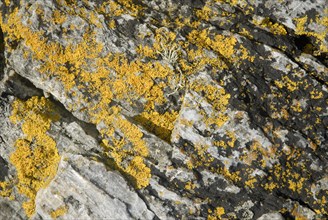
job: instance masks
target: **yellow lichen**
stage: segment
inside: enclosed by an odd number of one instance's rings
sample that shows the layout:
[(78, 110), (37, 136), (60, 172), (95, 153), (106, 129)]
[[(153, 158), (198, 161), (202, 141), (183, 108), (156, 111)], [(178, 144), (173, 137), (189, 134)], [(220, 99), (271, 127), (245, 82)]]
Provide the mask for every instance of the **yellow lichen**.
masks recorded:
[(234, 147), (235, 142), (236, 140), (236, 136), (234, 132), (228, 131), (226, 133), (227, 135), (230, 139), (230, 141), (227, 141), (228, 146), (230, 147)]
[[(294, 20), (296, 24), (296, 28), (295, 33), (298, 35), (304, 35), (315, 38), (316, 42), (319, 46), (318, 50), (314, 51), (314, 55), (319, 55), (322, 53), (327, 53), (328, 51), (328, 47), (326, 43), (325, 44), (325, 39), (327, 35), (328, 31), (328, 18), (327, 13), (321, 17), (317, 16), (315, 20), (315, 21), (311, 20), (308, 23), (308, 17), (306, 16), (295, 18)], [(317, 28), (318, 31), (313, 31), (306, 29), (314, 22), (318, 25), (322, 27), (321, 28)]]
[(58, 208), (50, 213), (50, 216), (54, 219), (55, 219), (66, 214), (68, 210), (67, 206), (62, 206)]
[(231, 172), (226, 168), (224, 167), (222, 171), (221, 172), (225, 177), (226, 178), (231, 181), (235, 183), (241, 180), (241, 177), (239, 176), (240, 172), (241, 171)]
[(279, 186), (278, 184), (271, 182), (270, 183), (266, 183), (264, 186), (264, 189), (271, 191)]
[(247, 38), (251, 39), (255, 38), (250, 34), (250, 32), (244, 28), (243, 27), (239, 33), (240, 34), (247, 37)]
[(208, 1), (207, 1), (205, 5), (202, 9), (198, 10), (195, 10), (195, 15), (201, 20), (208, 21), (212, 18), (218, 14), (215, 10), (211, 10), (213, 9), (209, 6), (211, 6), (212, 2)]
[(224, 89), (208, 84), (202, 80), (197, 80), (190, 85), (190, 89), (191, 88), (195, 91), (202, 94), (208, 103), (209, 103), (213, 106), (216, 111), (211, 113), (208, 118), (206, 115), (208, 115), (204, 113), (204, 119), (206, 124), (208, 125), (215, 124), (219, 127), (221, 127), (224, 123), (228, 121), (228, 117), (226, 114), (226, 112), (230, 97), (230, 94), (226, 93)]
[(295, 112), (302, 112), (303, 111), (300, 101), (296, 100), (293, 100), (293, 102), (291, 106), (290, 105), (290, 109), (291, 109)]
[(16, 168), (18, 181), (16, 186), (19, 192), (27, 197), (29, 200), (23, 203), (23, 207), (28, 217), (30, 217), (34, 214), (35, 208), (35, 198), (37, 193), (41, 188), (45, 188), (55, 176), (60, 158), (56, 146), (56, 142), (48, 135), (45, 133), (50, 129), (51, 121), (57, 121), (60, 117), (53, 111), (54, 109), (52, 103), (44, 98), (33, 97), (26, 101), (16, 100), (13, 104), (13, 110), (10, 118), (13, 123), (17, 124), (21, 124), (24, 137), (17, 139), (15, 143), (16, 150), (10, 155), (10, 161)]
[[(120, 115), (112, 112), (114, 110), (108, 107), (114, 98), (124, 100), (130, 104), (143, 97), (147, 100), (149, 108), (147, 112), (153, 115), (155, 103), (161, 103), (164, 101), (163, 86), (158, 85), (154, 85), (154, 80), (161, 78), (163, 79), (172, 74), (172, 70), (157, 62), (151, 63), (145, 63), (140, 60), (129, 62), (124, 55), (116, 54), (117, 55), (108, 54), (104, 56), (98, 56), (103, 48), (102, 44), (97, 42), (94, 37), (95, 33), (90, 30), (85, 33), (82, 40), (78, 42), (70, 43), (64, 47), (58, 43), (54, 42), (49, 43), (42, 38), (42, 33), (32, 31), (21, 23), (19, 15), (15, 11), (8, 19), (6, 24), (2, 24), (6, 32), (8, 38), (14, 38), (24, 39), (25, 43), (31, 50), (31, 55), (37, 60), (43, 63), (40, 67), (39, 71), (45, 79), (54, 77), (58, 77), (63, 84), (66, 91), (69, 91), (79, 82), (78, 88), (82, 91), (86, 91), (90, 93), (92, 97), (100, 96), (99, 103), (89, 103), (88, 108), (84, 108), (92, 117), (91, 121), (96, 124), (104, 122), (108, 129), (107, 132), (102, 133), (104, 137), (113, 137), (112, 127), (114, 122), (113, 118)], [(121, 164), (127, 159), (127, 152), (120, 150), (125, 144), (115, 141), (112, 142), (118, 146), (111, 146), (109, 155), (115, 156), (115, 160), (124, 172), (127, 168), (122, 168)], [(146, 154), (139, 152), (141, 144), (146, 148), (145, 143), (134, 145), (135, 148), (130, 149), (132, 155), (145, 157)], [(92, 59), (95, 71), (85, 71), (89, 68), (83, 64)], [(132, 143), (132, 144), (141, 143), (141, 134), (138, 141), (127, 140), (127, 144)], [(130, 166), (129, 170), (135, 175), (138, 170), (150, 172), (146, 169), (136, 169), (133, 173)], [(127, 2), (121, 2), (122, 4), (134, 8)], [(70, 107), (73, 109), (78, 107), (78, 102)], [(80, 101), (86, 99), (85, 97), (79, 97)], [(169, 117), (168, 113), (164, 113), (165, 118)], [(131, 131), (127, 131), (122, 135), (126, 135)], [(112, 118), (106, 116), (114, 114)], [(146, 184), (137, 184), (139, 186)], [(70, 67), (67, 67), (67, 62)]]
[(139, 46), (136, 51), (142, 56), (153, 58), (156, 58), (156, 53), (151, 47), (147, 46)]
[(219, 34), (215, 35), (213, 41), (210, 37), (209, 29), (205, 29), (201, 31), (200, 32), (196, 30), (191, 31), (191, 32), (187, 37), (190, 42), (198, 46), (200, 46), (207, 49), (212, 50), (216, 52), (224, 57), (228, 59), (232, 59), (235, 52), (234, 47), (236, 45), (237, 39), (232, 36), (227, 36), (221, 35)]
[(216, 207), (213, 213), (210, 209), (208, 212), (210, 215), (209, 214), (207, 219), (210, 220), (218, 220), (223, 218), (221, 216), (225, 214), (225, 209), (222, 207)]
[[(117, 108), (116, 112), (112, 112), (107, 115), (106, 119), (101, 117), (100, 119), (109, 127), (100, 131), (102, 135), (107, 138), (103, 140), (104, 146), (111, 158), (113, 158), (118, 168), (124, 172), (131, 177), (134, 184), (138, 188), (146, 187), (149, 183), (150, 175), (150, 169), (146, 166), (144, 162), (144, 158), (148, 156), (148, 149), (145, 142), (142, 138), (143, 134), (136, 126), (118, 114), (119, 110)], [(116, 135), (112, 128), (117, 128)]]
[(302, 81), (300, 82), (296, 82), (292, 80), (287, 76), (283, 76), (281, 80), (278, 80), (274, 81), (275, 85), (279, 88), (281, 89), (285, 87), (287, 89), (291, 92), (293, 92), (299, 89), (299, 85), (300, 87), (303, 83)]
[(292, 180), (288, 180), (288, 184), (290, 185), (287, 187), (293, 191), (296, 191), (300, 193), (302, 189), (304, 180), (306, 179), (302, 178), (299, 178), (299, 176), (295, 174), (294, 177), (296, 177), (297, 181), (295, 182)]
[(114, 20), (110, 20), (112, 21), (108, 22), (108, 27), (111, 29), (115, 29), (116, 28), (116, 24)]
[[(178, 42), (175, 32), (170, 31), (162, 33), (163, 29), (158, 29), (154, 34), (153, 44), (143, 44), (135, 50), (138, 52), (136, 59), (131, 61), (123, 54), (104, 54), (104, 46), (96, 40), (95, 30), (102, 25), (97, 16), (97, 11), (110, 16), (108, 25), (113, 29), (115, 25), (114, 16), (120, 16), (126, 13), (134, 15), (139, 14), (141, 10), (131, 1), (105, 1), (93, 14), (88, 15), (84, 10), (68, 11), (68, 13), (77, 13), (92, 23), (81, 39), (75, 42), (68, 40), (68, 44), (64, 46), (57, 42), (51, 42), (41, 37), (45, 34), (41, 31), (33, 31), (22, 23), (17, 11), (8, 17), (5, 23), (1, 22), (7, 38), (20, 39), (31, 51), (25, 53), (41, 63), (39, 71), (44, 79), (56, 77), (61, 81), (67, 94), (79, 95), (71, 90), (78, 87), (80, 91), (88, 93), (90, 97), (78, 97), (81, 101), (89, 103), (78, 111), (85, 111), (90, 115), (92, 124), (102, 125), (101, 132), (105, 151), (109, 158), (113, 159), (120, 170), (132, 178), (137, 188), (148, 186), (151, 170), (146, 166), (145, 159), (148, 155), (148, 150), (143, 138), (141, 130), (130, 121), (136, 120), (141, 125), (158, 135), (163, 134), (162, 138), (168, 140), (178, 113), (171, 110), (159, 113), (157, 107), (168, 102), (163, 92), (170, 84), (178, 73), (175, 68), (180, 67), (184, 81), (191, 75), (198, 72), (205, 66), (210, 65), (216, 70), (226, 69), (229, 63), (235, 63), (240, 60), (252, 60), (246, 48), (237, 44), (237, 40), (233, 35), (212, 33), (209, 29), (200, 29), (200, 21), (193, 21), (189, 18), (179, 18), (173, 25), (168, 19), (168, 25), (179, 27), (187, 26), (192, 29), (185, 42)], [(214, 107), (215, 111), (209, 114), (203, 111), (202, 116), (207, 115), (204, 119), (207, 125), (213, 125), (220, 128), (229, 119), (226, 113), (230, 95), (222, 88), (197, 82), (183, 84), (202, 95), (206, 101)], [(205, 152), (208, 146), (197, 145), (195, 148), (200, 159), (195, 158), (187, 163), (188, 167), (192, 168), (203, 165), (210, 167), (211, 162), (215, 159)], [(133, 106), (137, 101), (141, 101), (142, 111), (137, 117), (130, 120), (122, 116), (120, 107), (116, 107), (117, 102)], [(177, 52), (177, 63), (170, 63), (174, 68), (153, 60), (162, 58), (161, 53), (165, 56), (169, 50)], [(201, 10), (195, 13), (205, 21), (215, 16), (209, 4)], [(228, 141), (219, 141), (217, 145), (225, 148), (235, 146), (235, 134), (227, 134)], [(240, 181), (239, 173), (231, 173), (227, 170), (220, 170), (227, 178), (233, 181)], [(294, 84), (288, 85), (288, 79), (279, 85), (293, 91), (298, 87)], [(56, 11), (57, 23), (67, 22), (60, 13)], [(279, 32), (280, 26), (273, 24), (271, 28), (273, 32)], [(71, 109), (79, 108), (79, 103), (74, 103)], [(23, 129), (28, 133), (27, 128), (32, 125), (27, 123)], [(180, 48), (185, 48), (186, 54), (181, 54)], [(233, 5), (238, 1), (224, 1)], [(74, 4), (65, 2), (59, 4)], [(78, 27), (71, 27), (71, 31)], [(87, 102), (90, 98), (93, 102)], [(257, 151), (261, 152), (260, 147)], [(218, 3), (223, 1), (214, 1)], [(42, 9), (38, 10), (42, 13)]]
[(55, 23), (56, 24), (62, 25), (66, 20), (67, 19), (65, 15), (61, 12), (57, 10), (56, 9), (53, 13), (53, 20)]
[(159, 114), (159, 113), (155, 111), (151, 111), (149, 112), (143, 112), (140, 116), (136, 117), (136, 120), (141, 124), (164, 140), (169, 141), (170, 141), (170, 134), (174, 127), (174, 123), (178, 115), (178, 113), (174, 111), (172, 112), (166, 112), (163, 114)]
[(8, 181), (0, 181), (0, 196), (5, 197), (10, 197), (12, 193), (12, 186), (11, 186), (12, 184)]
[(253, 21), (255, 24), (260, 26), (260, 27), (269, 29), (270, 32), (277, 35), (286, 35), (287, 33), (287, 32), (283, 25), (278, 23), (275, 23), (270, 20), (270, 18), (266, 18), (260, 21), (254, 20)]
[(194, 183), (193, 185), (193, 183), (189, 181), (189, 182), (186, 183), (185, 188), (187, 190), (191, 190), (195, 188), (196, 187)]
[(245, 180), (245, 185), (251, 188), (254, 188), (254, 183), (258, 182), (257, 181), (256, 178), (252, 178), (250, 179), (246, 181)]
[(7, 6), (11, 5), (10, 4), (10, 0), (5, 0), (6, 7)]
[(316, 90), (310, 92), (311, 98), (312, 99), (318, 99), (323, 98), (323, 94), (320, 90), (320, 92), (318, 91), (314, 91)]
[(145, 187), (149, 185), (149, 181), (151, 176), (151, 170), (145, 165), (143, 157), (138, 156), (134, 157), (127, 168), (123, 170), (133, 177), (136, 183), (136, 187), (139, 189)]

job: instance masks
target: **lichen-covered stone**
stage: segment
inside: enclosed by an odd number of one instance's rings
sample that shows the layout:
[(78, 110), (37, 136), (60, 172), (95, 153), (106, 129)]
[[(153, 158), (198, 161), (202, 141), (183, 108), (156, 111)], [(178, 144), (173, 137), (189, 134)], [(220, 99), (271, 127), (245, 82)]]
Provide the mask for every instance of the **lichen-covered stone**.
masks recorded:
[(297, 219), (328, 219), (327, 127), (328, 97), (327, 83), (328, 79), (328, 9), (325, 1), (289, 1), (208, 0), (204, 1), (86, 0), (74, 1), (4, 0), (0, 4), (0, 218), (25, 219), (106, 219), (281, 219), (291, 217)]

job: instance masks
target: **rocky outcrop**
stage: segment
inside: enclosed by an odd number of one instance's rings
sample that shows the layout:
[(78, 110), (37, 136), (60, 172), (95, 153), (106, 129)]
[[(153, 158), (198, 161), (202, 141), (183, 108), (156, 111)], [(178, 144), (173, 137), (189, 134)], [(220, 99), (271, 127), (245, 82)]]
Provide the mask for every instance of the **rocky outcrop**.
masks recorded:
[(228, 1), (218, 0), (196, 1), (155, 1), (133, 0), (89, 1), (23, 1), (6, 1), (0, 2), (0, 81), (0, 219), (259, 219), (324, 219), (328, 217), (327, 128), (327, 87), (328, 71), (327, 4), (323, 1)]

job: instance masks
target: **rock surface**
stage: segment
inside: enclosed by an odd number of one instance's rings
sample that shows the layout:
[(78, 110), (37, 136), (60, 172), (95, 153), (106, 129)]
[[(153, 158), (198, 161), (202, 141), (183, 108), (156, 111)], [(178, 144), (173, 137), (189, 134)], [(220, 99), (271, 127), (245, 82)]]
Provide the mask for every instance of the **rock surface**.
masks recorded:
[(166, 1), (126, 0), (95, 1), (42, 0), (17, 1), (3, 0), (0, 4), (0, 219), (256, 219), (328, 219), (328, 136), (327, 132), (328, 120), (328, 5), (325, 0), (269, 1), (186, 0)]

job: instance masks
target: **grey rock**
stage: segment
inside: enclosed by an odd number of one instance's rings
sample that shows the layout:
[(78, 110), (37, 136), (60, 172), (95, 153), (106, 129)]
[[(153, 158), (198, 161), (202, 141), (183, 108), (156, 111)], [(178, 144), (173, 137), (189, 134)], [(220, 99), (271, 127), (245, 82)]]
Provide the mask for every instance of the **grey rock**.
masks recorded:
[(88, 159), (84, 157), (71, 155), (67, 157), (64, 156), (59, 165), (57, 176), (46, 189), (40, 190), (36, 200), (36, 213), (44, 219), (51, 218), (50, 213), (55, 210), (63, 206), (67, 206), (67, 211), (62, 218), (67, 219), (152, 219), (155, 214), (148, 210), (146, 204), (139, 198), (138, 194), (130, 190), (128, 185), (122, 177), (114, 171), (107, 170), (102, 164)]
[[(28, 200), (16, 187), (19, 178), (10, 158), (15, 149), (16, 139), (25, 138), (21, 123), (13, 124), (10, 119), (14, 101), (20, 99), (25, 101), (35, 96), (48, 98), (54, 106), (53, 111), (62, 118), (52, 123), (46, 134), (54, 140), (61, 159), (56, 175), (46, 187), (36, 192), (35, 212), (31, 219), (52, 219), (59, 210), (58, 219), (256, 219), (283, 219), (288, 216), (316, 219), (327, 219), (328, 159), (327, 143), (328, 49), (326, 4), (325, 0), (267, 1), (193, 1), (189, 0), (165, 1), (102, 1), (10, 1), (0, 1), (0, 182), (9, 181), (14, 199), (0, 197), (0, 219), (27, 219), (22, 204)], [(149, 185), (141, 188), (136, 187), (136, 177), (143, 165), (150, 169)], [(142, 155), (130, 140), (136, 136), (148, 152)], [(127, 67), (120, 72), (102, 61), (112, 62), (119, 54), (118, 65)], [(128, 167), (135, 157), (142, 157), (142, 166)], [(107, 122), (113, 115), (122, 121), (116, 124)], [(126, 123), (133, 128), (133, 134), (124, 132)], [(61, 55), (59, 60), (48, 60), (52, 53)], [(140, 48), (148, 48), (149, 55), (145, 55)], [(44, 45), (57, 45), (56, 50), (51, 47), (44, 49)], [(84, 43), (81, 51), (76, 52), (80, 43)], [(99, 121), (95, 115), (103, 110)], [(65, 64), (61, 58), (71, 57)], [(92, 54), (97, 46), (103, 48)], [(157, 77), (165, 71), (169, 75)], [(115, 108), (120, 109), (119, 113), (113, 114)], [(133, 63), (135, 69), (127, 69)], [(99, 78), (87, 78), (99, 74)], [(157, 71), (156, 65), (164, 67)], [(66, 86), (73, 81), (72, 88)], [(66, 82), (60, 76), (67, 76)]]
[(284, 219), (282, 215), (279, 213), (270, 213), (262, 215), (259, 219), (258, 217), (258, 220), (270, 220), (268, 219), (273, 220), (282, 220)]

